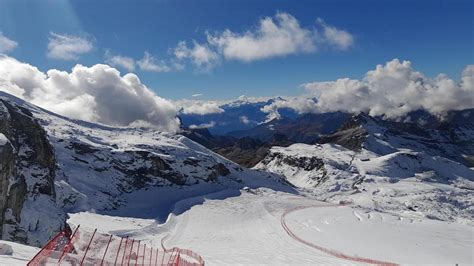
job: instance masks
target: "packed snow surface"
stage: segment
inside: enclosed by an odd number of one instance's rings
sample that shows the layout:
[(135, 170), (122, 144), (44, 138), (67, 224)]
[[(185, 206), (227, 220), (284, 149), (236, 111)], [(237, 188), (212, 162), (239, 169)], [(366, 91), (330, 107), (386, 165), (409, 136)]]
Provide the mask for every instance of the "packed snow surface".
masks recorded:
[(8, 246), (12, 248), (13, 252), (12, 254), (2, 254), (0, 251), (0, 265), (17, 266), (23, 266), (27, 264), (29, 260), (33, 258), (40, 249), (38, 248), (20, 244), (12, 242), (0, 240), (0, 246)]
[(286, 216), (286, 223), (295, 234), (307, 241), (347, 255), (404, 264), (461, 264), (472, 265), (473, 259), (472, 250), (474, 246), (474, 228), (469, 225), (432, 220), (424, 218), (413, 218), (350, 207), (321, 207), (329, 204), (306, 197), (265, 189), (255, 189), (246, 191), (225, 190), (179, 201), (175, 205), (175, 210), (164, 223), (157, 222), (152, 219), (137, 219), (106, 216), (84, 212), (72, 215), (68, 222), (74, 225), (81, 224), (81, 227), (97, 228), (101, 231), (113, 233), (120, 236), (129, 236), (158, 247), (163, 239), (166, 246), (175, 246), (191, 249), (202, 255), (208, 265), (262, 264), (271, 265), (306, 265), (323, 264), (327, 265), (356, 264), (356, 262), (344, 260), (314, 249), (290, 237), (281, 225), (282, 214), (287, 210), (305, 206), (317, 206), (311, 208), (295, 211)]

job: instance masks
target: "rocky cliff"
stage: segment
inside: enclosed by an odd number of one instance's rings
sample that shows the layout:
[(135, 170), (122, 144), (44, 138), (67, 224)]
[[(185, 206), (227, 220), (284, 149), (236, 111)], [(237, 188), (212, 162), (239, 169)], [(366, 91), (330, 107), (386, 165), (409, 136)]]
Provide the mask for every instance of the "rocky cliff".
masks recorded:
[[(49, 141), (46, 133), (33, 116), (31, 112), (6, 100), (0, 100), (0, 133), (3, 138), (0, 155), (0, 236), (5, 239), (36, 245), (40, 245), (45, 236), (51, 234), (50, 230), (55, 230), (64, 224), (66, 216), (55, 203), (55, 189), (54, 185), (56, 166), (56, 162), (53, 148)], [(48, 221), (39, 220), (41, 209), (36, 209), (38, 203), (42, 204), (46, 203), (50, 207), (57, 210), (50, 214), (56, 217), (56, 222), (52, 224)], [(33, 212), (24, 212), (30, 208)]]

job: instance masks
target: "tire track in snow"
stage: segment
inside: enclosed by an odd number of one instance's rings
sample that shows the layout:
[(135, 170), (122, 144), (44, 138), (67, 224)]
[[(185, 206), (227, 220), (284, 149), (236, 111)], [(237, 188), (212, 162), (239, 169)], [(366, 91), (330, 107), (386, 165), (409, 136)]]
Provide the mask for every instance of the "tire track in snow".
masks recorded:
[(373, 259), (354, 256), (348, 255), (336, 250), (334, 250), (320, 246), (305, 240), (297, 236), (289, 227), (286, 223), (286, 217), (287, 215), (296, 211), (311, 208), (337, 207), (340, 207), (345, 205), (332, 204), (328, 205), (318, 205), (302, 206), (286, 210), (281, 216), (281, 225), (288, 235), (297, 241), (305, 245), (332, 256), (342, 259), (355, 262), (388, 266), (394, 266), (399, 264), (389, 262), (381, 261)]

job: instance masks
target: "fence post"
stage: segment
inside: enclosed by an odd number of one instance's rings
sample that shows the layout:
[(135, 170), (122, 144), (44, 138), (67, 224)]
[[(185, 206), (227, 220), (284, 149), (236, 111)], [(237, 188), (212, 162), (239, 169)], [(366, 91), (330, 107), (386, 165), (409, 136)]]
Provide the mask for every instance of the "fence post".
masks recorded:
[(133, 250), (133, 247), (135, 239), (132, 239), (132, 242), (129, 254), (128, 259), (127, 265), (129, 266), (130, 264), (131, 255)]
[(109, 245), (112, 239), (112, 235), (111, 234), (105, 250), (104, 254), (102, 258), (101, 263), (100, 265), (102, 266), (107, 252), (109, 247)]
[(156, 250), (155, 265), (156, 266), (157, 264), (159, 252), (159, 251), (158, 247)]
[(166, 250), (163, 250), (163, 253), (161, 265), (163, 265), (164, 259), (166, 252)]
[(116, 265), (119, 254), (123, 239), (123, 236), (120, 241), (116, 256), (114, 264), (114, 266)]
[(121, 265), (123, 265), (124, 260), (127, 246), (128, 242), (128, 235), (127, 237), (125, 243), (123, 256), (122, 257)]
[(179, 251), (178, 251), (174, 265), (175, 264), (177, 266), (179, 265), (180, 259), (180, 255)]
[(97, 228), (96, 228), (93, 233), (91, 238), (88, 244), (85, 252), (81, 261), (80, 265), (82, 266), (85, 259), (88, 251), (95, 235), (97, 230)]
[[(172, 266), (174, 264), (174, 260), (177, 255), (179, 255), (180, 250), (179, 249), (175, 247), (175, 248), (172, 249), (172, 253), (168, 261), (168, 263), (169, 265), (171, 261)], [(175, 253), (176, 250), (176, 255)]]
[(168, 258), (167, 265), (171, 264), (169, 263), (172, 262), (172, 258), (174, 255), (174, 250), (175, 252), (174, 247), (171, 251), (170, 257)]
[(74, 232), (69, 239), (68, 242), (63, 249), (63, 251), (58, 261), (58, 265), (60, 264), (62, 260), (64, 255), (65, 255), (66, 251), (71, 243), (77, 232), (80, 226), (79, 224), (74, 231)]
[(139, 265), (138, 264), (138, 262), (140, 247), (140, 240), (138, 243), (138, 248), (135, 261), (135, 266)]
[(152, 265), (151, 262), (152, 264), (153, 251), (153, 247), (151, 247), (150, 250), (151, 251), (149, 265), (151, 266)]

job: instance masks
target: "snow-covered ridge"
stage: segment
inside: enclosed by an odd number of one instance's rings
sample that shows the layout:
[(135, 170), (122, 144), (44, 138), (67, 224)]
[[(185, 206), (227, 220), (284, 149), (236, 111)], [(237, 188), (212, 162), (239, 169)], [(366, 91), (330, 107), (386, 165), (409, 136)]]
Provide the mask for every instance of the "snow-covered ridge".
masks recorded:
[(341, 200), (348, 201), (368, 209), (404, 215), (473, 224), (474, 220), (474, 170), (463, 163), (467, 163), (458, 153), (472, 154), (472, 129), (467, 122), (466, 126), (447, 131), (430, 129), (425, 131), (411, 131), (401, 128), (395, 128), (369, 117), (358, 117), (359, 121), (350, 125), (331, 136), (330, 141), (344, 145), (349, 148), (330, 143), (319, 145), (295, 144), (288, 147), (273, 147), (267, 157), (254, 168), (276, 173), (285, 176), (288, 181), (323, 200), (337, 202)]
[[(126, 216), (133, 210), (135, 217), (154, 218), (159, 214), (164, 219), (172, 209), (173, 202), (183, 198), (229, 187), (240, 188), (245, 187), (266, 186), (291, 191), (290, 187), (277, 176), (245, 169), (183, 136), (141, 128), (117, 128), (65, 118), (37, 107), (5, 93), (0, 93), (0, 132), (14, 144), (7, 154), (17, 162), (9, 165), (12, 171), (7, 172), (2, 169), (2, 184), (7, 192), (1, 195), (8, 195), (13, 183), (25, 184), (15, 200), (7, 196), (4, 202), (13, 202), (0, 207), (8, 224), (2, 231), (2, 238), (35, 245), (41, 245), (56, 231), (63, 227), (68, 213), (88, 211)], [(146, 212), (153, 208), (160, 209), (160, 213)]]

